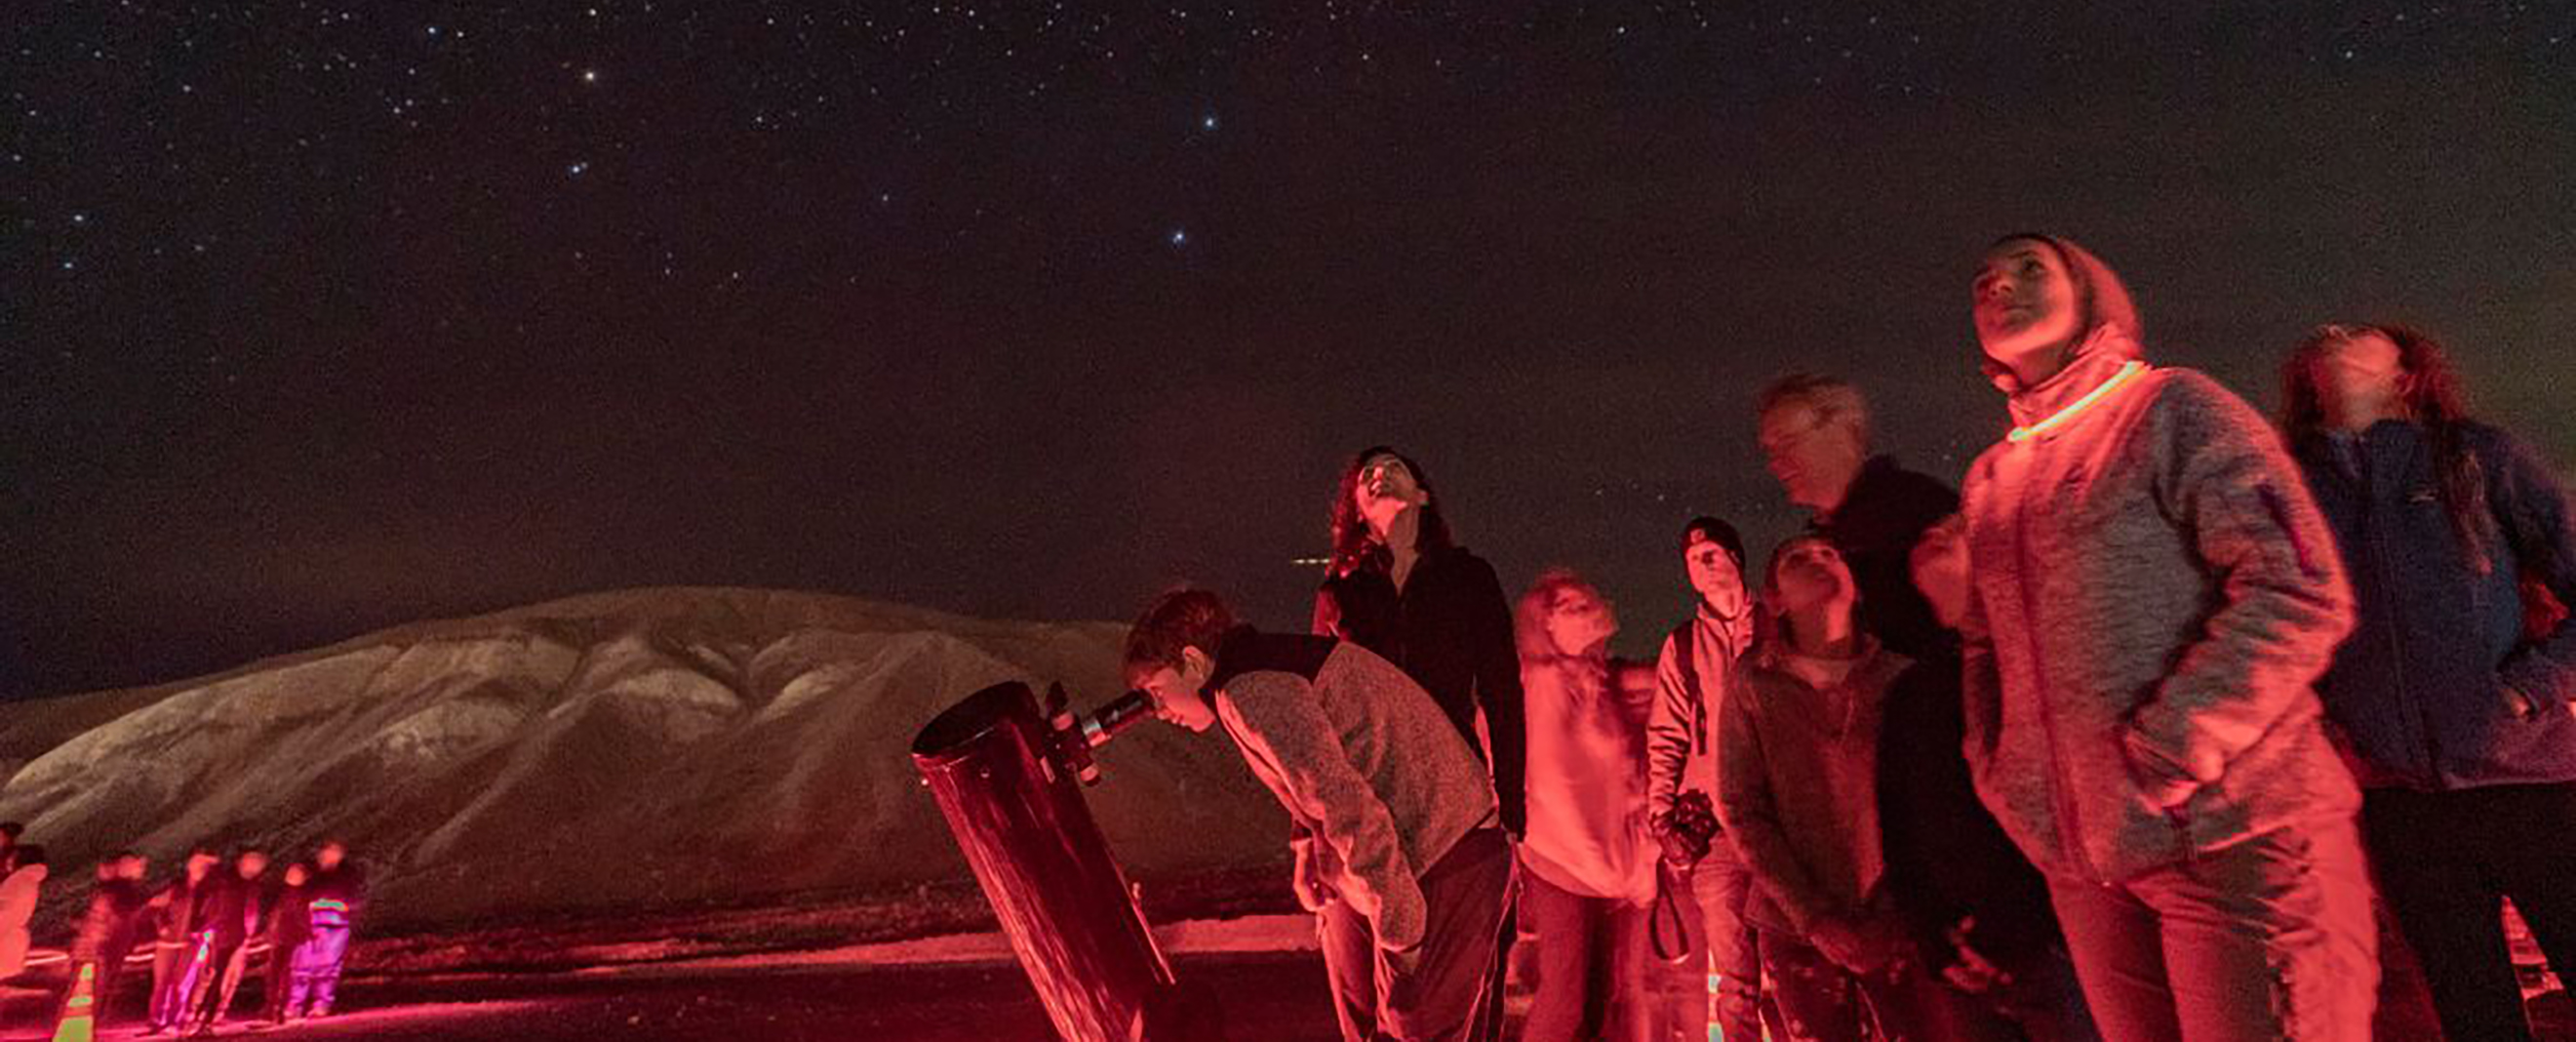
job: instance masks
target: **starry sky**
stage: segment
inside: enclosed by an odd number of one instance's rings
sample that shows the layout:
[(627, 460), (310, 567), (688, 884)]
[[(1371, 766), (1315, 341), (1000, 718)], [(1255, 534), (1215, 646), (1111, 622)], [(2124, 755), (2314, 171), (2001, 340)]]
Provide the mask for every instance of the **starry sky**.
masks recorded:
[(0, 694), (29, 695), (173, 680), (398, 624), (617, 586), (711, 584), (831, 591), (1006, 618), (1121, 618), (1177, 579), (1228, 591), (1257, 622), (1302, 626), (1336, 466), (1362, 445), (1396, 442), (1423, 460), (1457, 529), (1515, 588), (1551, 562), (1587, 569), (1623, 607), (1637, 651), (1687, 603), (1672, 537), (1695, 512), (1736, 518), (1761, 550), (1798, 521), (1760, 468), (1747, 409), (1762, 382), (1792, 367), (1844, 373), (1874, 395), (1882, 449), (1949, 479), (2003, 427), (2000, 400), (1976, 375), (1967, 278), (1985, 243), (2011, 230), (2054, 229), (2093, 246), (2132, 283), (2160, 361), (2204, 367), (2269, 410), (2277, 360), (2304, 327), (2328, 318), (2404, 317), (2450, 339), (2483, 413), (2576, 462), (2567, 337), (2576, 313), (2576, 9), (2564, 3), (1869, 2), (1088, 4), (1068, 3), (120, 3), (53, 1), (12, 10), (0, 49)]

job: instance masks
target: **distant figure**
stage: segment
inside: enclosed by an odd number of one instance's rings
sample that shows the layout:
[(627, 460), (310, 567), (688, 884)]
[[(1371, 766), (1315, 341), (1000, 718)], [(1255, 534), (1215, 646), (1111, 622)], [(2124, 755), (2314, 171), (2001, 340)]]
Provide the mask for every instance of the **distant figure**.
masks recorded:
[(1807, 530), (1830, 540), (1849, 565), (1858, 587), (1862, 629), (1891, 650), (1914, 659), (1943, 643), (1942, 631), (1908, 576), (1908, 557), (1922, 531), (1958, 509), (1958, 493), (1938, 479), (1901, 467), (1890, 454), (1871, 455), (1872, 434), (1867, 403), (1860, 390), (1841, 378), (1796, 372), (1776, 380), (1760, 394), (1757, 404), (1757, 438), (1767, 466), (1792, 503), (1813, 511)]
[(156, 1034), (180, 1028), (197, 978), (203, 971), (207, 953), (199, 943), (198, 930), (213, 873), (221, 858), (201, 845), (190, 852), (181, 876), (151, 898), (156, 940), (153, 985), (146, 1034)]
[(42, 884), (49, 872), (44, 847), (30, 844), (15, 847), (11, 859), (14, 866), (0, 883), (0, 979), (13, 977), (24, 971), (30, 943), (28, 924), (36, 905)]
[(246, 967), (246, 942), (260, 930), (267, 853), (254, 848), (239, 852), (232, 876), (224, 877), (214, 889), (210, 917), (199, 926), (201, 936), (208, 938), (207, 972), (198, 979), (189, 1004), (194, 1016), (194, 1034), (209, 1034), (226, 1018)]
[(1292, 891), (1314, 913), (1342, 1035), (1349, 1042), (1458, 1042), (1482, 1021), (1480, 1006), (1501, 997), (1487, 989), (1498, 934), (1507, 918), (1513, 875), (1511, 847), (1499, 825), (1496, 796), (1485, 769), (1428, 693), (1395, 666), (1362, 646), (1321, 637), (1265, 635), (1235, 623), (1231, 611), (1211, 592), (1187, 589), (1155, 600), (1128, 634), (1123, 658), (1126, 680), (1152, 697), (1160, 718), (1200, 733), (1221, 723), (1254, 775), (1270, 789), (1298, 826), (1292, 848)]
[(365, 906), (365, 878), (360, 865), (346, 860), (346, 847), (340, 840), (327, 840), (315, 854), (314, 870), (307, 888), (310, 936), (297, 953), (287, 1008), (287, 1018), (326, 1017), (332, 1014), (337, 988), (356, 923)]
[(1647, 669), (1610, 659), (1607, 645), (1619, 628), (1612, 607), (1596, 588), (1568, 569), (1544, 572), (1519, 602), (1515, 620), (1527, 701), (1529, 830), (1519, 851), (1526, 874), (1522, 906), (1537, 928), (1539, 980), (1522, 1036), (1526, 1042), (1644, 1040), (1654, 1022), (1646, 997), (1646, 912), (1655, 895), (1655, 850), (1645, 834), (1644, 728), (1653, 682)]
[(267, 921), (263, 936), (269, 948), (263, 980), (263, 1016), (270, 1024), (284, 1023), (288, 1016), (295, 961), (299, 950), (312, 932), (309, 885), (311, 873), (307, 865), (297, 862), (284, 871), (280, 885), (268, 904)]
[[(139, 925), (149, 898), (141, 883), (148, 865), (141, 854), (124, 850), (99, 863), (97, 886), (76, 928), (69, 952), (70, 972), (67, 976), (64, 998), (67, 1002), (83, 967), (92, 967), (95, 1027), (106, 1026), (114, 988), (126, 958), (136, 942)], [(64, 1016), (72, 1011), (66, 1006), (61, 1011)]]

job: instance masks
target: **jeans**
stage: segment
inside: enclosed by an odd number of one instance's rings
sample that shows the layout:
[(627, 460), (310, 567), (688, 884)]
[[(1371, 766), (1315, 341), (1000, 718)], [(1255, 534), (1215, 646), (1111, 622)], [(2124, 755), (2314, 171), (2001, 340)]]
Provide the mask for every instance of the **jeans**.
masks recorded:
[(1463, 1042), (1480, 1020), (1482, 1003), (1501, 1000), (1486, 987), (1509, 906), (1514, 873), (1510, 844), (1499, 829), (1479, 829), (1462, 838), (1418, 879), (1426, 907), (1425, 935), (1415, 949), (1398, 957), (1378, 946), (1374, 926), (1337, 897), (1317, 913), (1319, 940), (1344, 1042)]
[(1761, 968), (1754, 929), (1742, 920), (1753, 882), (1722, 837), (1691, 871), (1690, 886), (1701, 915), (1700, 932), (1695, 938), (1706, 957), (1708, 976), (1714, 978), (1713, 1017), (1708, 1000), (1697, 1004), (1701, 1017), (1697, 1039), (1709, 1039), (1707, 1020), (1714, 1019), (1720, 1037), (1728, 1042), (1760, 1042), (1762, 1036), (1759, 1009), (1761, 994)]
[(2368, 1042), (2379, 973), (2370, 886), (2356, 829), (2348, 819), (2287, 826), (2114, 884), (2052, 878), (2049, 885), (2084, 992), (2104, 1038), (2116, 1042)]
[(2522, 1042), (2531, 1036), (2501, 924), (2501, 899), (2510, 898), (2562, 979), (2576, 974), (2576, 849), (2567, 838), (2576, 832), (2576, 783), (2495, 786), (2443, 792), (2373, 789), (2366, 792), (2361, 824), (2385, 900), (2407, 942), (2418, 956), (2448, 1042)]
[(317, 925), (311, 928), (310, 936), (295, 950), (293, 974), (286, 1007), (286, 1016), (293, 1017), (309, 1012), (316, 1017), (331, 1012), (352, 929), (347, 926)]
[(1620, 899), (1593, 897), (1562, 890), (1532, 872), (1524, 874), (1522, 900), (1537, 928), (1539, 981), (1522, 1035), (1523, 1042), (1607, 1042), (1613, 1040), (1642, 1041), (1652, 1021), (1644, 987), (1647, 980), (1645, 922), (1646, 909)]

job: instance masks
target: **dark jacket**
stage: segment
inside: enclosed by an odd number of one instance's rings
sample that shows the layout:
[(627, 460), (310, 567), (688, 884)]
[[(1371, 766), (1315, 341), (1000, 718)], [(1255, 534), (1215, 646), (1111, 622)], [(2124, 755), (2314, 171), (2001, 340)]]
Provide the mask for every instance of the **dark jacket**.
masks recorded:
[(211, 873), (202, 881), (193, 883), (183, 874), (154, 896), (153, 901), (158, 906), (155, 923), (157, 941), (175, 944), (186, 941), (199, 927), (213, 886), (219, 885), (220, 875)]
[(1861, 626), (1890, 650), (1912, 658), (1938, 649), (1948, 639), (1932, 610), (1912, 582), (1909, 559), (1912, 548), (1925, 530), (1959, 509), (1959, 495), (1936, 478), (1902, 468), (1888, 455), (1869, 458), (1834, 513), (1814, 519), (1808, 529), (1827, 538), (1847, 561), (1858, 589)]
[(1886, 696), (1880, 733), (1877, 787), (1888, 886), (1930, 966), (1938, 968), (1954, 960), (1946, 931), (1965, 917), (1975, 918), (1971, 946), (2010, 971), (2044, 954), (2061, 937), (2043, 877), (2022, 855), (1976, 795), (1961, 747), (1964, 731), (1960, 660), (1953, 641), (1927, 656), (1892, 682)]
[(237, 948), (256, 932), (260, 922), (264, 881), (255, 879), (245, 880), (230, 871), (209, 879), (207, 901), (200, 906), (205, 918), (196, 926), (199, 931), (211, 931), (218, 948)]
[(1428, 551), (1417, 563), (1400, 595), (1390, 579), (1382, 552), (1350, 572), (1328, 578), (1317, 593), (1312, 632), (1355, 643), (1398, 665), (1430, 694), (1472, 749), (1480, 749), (1475, 722), (1481, 708), (1492, 747), (1491, 774), (1501, 805), (1503, 826), (1517, 837), (1525, 831), (1525, 716), (1511, 611), (1492, 566), (1464, 548)]
[[(2484, 574), (2460, 544), (2441, 496), (2431, 440), (2419, 425), (2392, 419), (2356, 435), (2317, 434), (2296, 446), (2297, 458), (2338, 543), (2359, 604), (2358, 624), (2318, 686), (2327, 710), (2365, 785), (2441, 790), (2487, 785), (2576, 781), (2576, 720), (2565, 709), (2576, 693), (2576, 622), (2562, 619), (2539, 641), (2525, 641), (2519, 579), (2534, 578), (2564, 602), (2576, 592), (2576, 532), (2557, 481), (2529, 448), (2495, 428), (2465, 423), (2460, 435), (2482, 471), (2487, 511), (2492, 519)], [(2524, 720), (2511, 712), (2509, 693), (2542, 710)]]
[(263, 935), (273, 949), (284, 950), (301, 943), (310, 933), (310, 913), (311, 887), (309, 883), (301, 886), (279, 884), (272, 893)]
[(134, 947), (140, 918), (148, 897), (139, 883), (125, 879), (112, 879), (98, 884), (76, 930), (69, 952), (72, 959), (120, 959)]

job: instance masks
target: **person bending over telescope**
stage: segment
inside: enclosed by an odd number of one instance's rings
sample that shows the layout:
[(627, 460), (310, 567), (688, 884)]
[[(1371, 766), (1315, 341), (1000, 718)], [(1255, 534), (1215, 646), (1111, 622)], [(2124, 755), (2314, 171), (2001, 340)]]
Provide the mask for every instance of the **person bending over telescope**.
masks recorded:
[(1237, 622), (1221, 598), (1202, 589), (1164, 594), (1147, 608), (1129, 634), (1123, 657), (1127, 682), (1153, 699), (1157, 717), (1199, 733), (1221, 723), (1252, 771), (1290, 812), (1294, 893), (1314, 915), (1344, 1039), (1459, 1040), (1467, 1038), (1485, 1002), (1499, 1001), (1485, 986), (1510, 897), (1514, 872), (1490, 775), (1432, 697), (1393, 664), (1360, 646), (1325, 637), (1262, 634)]

